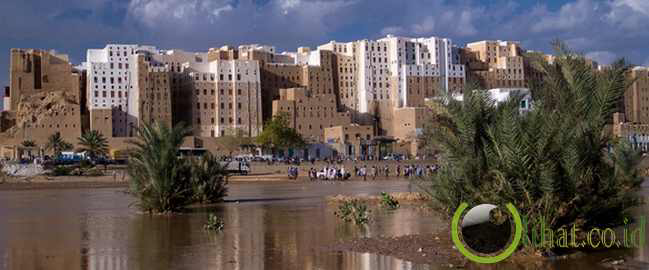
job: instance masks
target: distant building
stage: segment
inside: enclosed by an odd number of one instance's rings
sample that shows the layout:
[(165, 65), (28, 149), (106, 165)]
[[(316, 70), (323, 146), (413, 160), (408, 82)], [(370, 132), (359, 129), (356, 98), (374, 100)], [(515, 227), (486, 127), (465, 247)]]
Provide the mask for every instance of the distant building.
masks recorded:
[(467, 76), (469, 80), (474, 80), (482, 87), (487, 89), (498, 88), (527, 87), (525, 63), (524, 62), (523, 51), (518, 42), (508, 41), (495, 41), (486, 40), (466, 44), (462, 54), (462, 62), (467, 65), (469, 71)]
[(332, 51), (336, 54), (336, 63), (334, 70), (337, 74), (338, 87), (342, 104), (349, 109), (362, 113), (374, 112), (373, 103), (389, 102), (395, 107), (422, 106), (422, 97), (431, 97), (441, 93), (458, 91), (463, 88), (465, 80), (465, 73), (464, 66), (460, 64), (458, 51), (452, 44), (450, 39), (433, 37), (427, 38), (408, 38), (389, 35), (376, 41), (368, 40), (362, 40), (344, 43), (332, 41), (317, 48)]
[(625, 120), (632, 123), (643, 124), (649, 124), (649, 67), (635, 67), (627, 72), (627, 78), (634, 83), (625, 91), (624, 98), (624, 104)]
[(366, 157), (372, 154), (372, 148), (374, 136), (374, 131), (372, 126), (352, 124), (348, 124), (346, 125), (342, 125), (330, 127), (324, 129), (324, 141), (335, 149), (339, 155), (346, 157)]
[(7, 114), (2, 114), (2, 130), (5, 136), (11, 137), (18, 141), (27, 140), (32, 140), (39, 144), (45, 143), (48, 137), (58, 132), (68, 142), (75, 143), (81, 134), (82, 128), (82, 107), (80, 103), (82, 91), (81, 82), (83, 75), (70, 64), (67, 55), (35, 49), (11, 49), (10, 66), (10, 87), (5, 89), (5, 97), (3, 101), (6, 105)]
[[(532, 108), (533, 102), (530, 90), (526, 88), (496, 88), (494, 89), (485, 90), (489, 93), (490, 97), (497, 105), (504, 102), (508, 101), (511, 97), (515, 95), (520, 95), (521, 99), (519, 106), (519, 112), (529, 112)], [(463, 95), (455, 95), (454, 99), (461, 101), (463, 100)]]
[[(132, 104), (131, 100), (138, 99), (132, 95), (139, 93), (138, 82), (138, 65), (140, 60), (137, 56), (141, 54), (152, 54), (158, 52), (154, 46), (147, 46), (119, 44), (110, 44), (102, 49), (88, 49), (86, 58), (87, 76), (87, 105), (91, 115), (96, 114), (93, 110), (102, 109), (111, 109), (112, 131), (104, 136), (115, 137), (123, 137), (133, 134), (133, 128), (137, 126), (139, 121), (136, 117), (139, 110), (139, 104)], [(92, 130), (99, 128), (91, 123)]]
[(288, 89), (280, 89), (280, 95), (279, 99), (273, 101), (273, 116), (285, 112), (289, 117), (289, 125), (310, 142), (323, 142), (325, 129), (333, 126), (348, 125), (352, 122), (349, 112), (338, 112), (335, 100), (334, 94), (315, 94), (305, 88), (290, 88)]

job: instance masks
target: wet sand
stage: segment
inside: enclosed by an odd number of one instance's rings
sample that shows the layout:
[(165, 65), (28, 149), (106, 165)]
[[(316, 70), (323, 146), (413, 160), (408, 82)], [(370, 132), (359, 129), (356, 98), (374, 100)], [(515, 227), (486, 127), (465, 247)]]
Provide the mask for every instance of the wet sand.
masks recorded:
[[(366, 181), (406, 180), (406, 177), (395, 177), (395, 169), (397, 165), (402, 166), (410, 164), (433, 164), (429, 161), (369, 161), (355, 162), (347, 161), (342, 164), (336, 164), (330, 165), (323, 162), (316, 162), (314, 165), (309, 162), (303, 162), (299, 167), (300, 170), (298, 179), (290, 179), (287, 175), (287, 171), (288, 167), (293, 165), (275, 163), (273, 166), (266, 163), (253, 162), (251, 166), (251, 173), (248, 175), (233, 175), (229, 177), (229, 182), (273, 182), (278, 181), (287, 182), (287, 181), (299, 183), (314, 181), (309, 179), (307, 171), (311, 168), (321, 169), (326, 166), (334, 166), (339, 167), (344, 166), (348, 172), (352, 172), (354, 166), (377, 166), (382, 168), (385, 166), (389, 166), (391, 175), (387, 177), (383, 174), (378, 175), (375, 177), (368, 176)], [(49, 176), (41, 175), (29, 178), (19, 177), (7, 177), (4, 182), (0, 182), (0, 190), (29, 190), (52, 189), (119, 188), (124, 188), (128, 187), (128, 176), (122, 176), (124, 167), (116, 167), (112, 166), (106, 171), (104, 176)], [(344, 181), (363, 181), (363, 177), (352, 176), (350, 179)], [(113, 177), (113, 171), (118, 172)]]

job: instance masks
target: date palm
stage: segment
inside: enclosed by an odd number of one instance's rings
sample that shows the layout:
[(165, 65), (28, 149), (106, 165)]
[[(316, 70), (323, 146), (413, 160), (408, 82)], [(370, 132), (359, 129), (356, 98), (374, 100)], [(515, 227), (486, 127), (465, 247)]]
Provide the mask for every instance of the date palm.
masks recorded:
[(82, 136), (78, 138), (78, 145), (80, 146), (76, 151), (82, 152), (86, 152), (91, 159), (94, 159), (98, 157), (105, 156), (108, 154), (108, 140), (99, 131), (95, 130), (91, 130), (82, 134)]
[(556, 61), (552, 64), (539, 62), (537, 68), (545, 74), (542, 83), (532, 89), (533, 109), (525, 114), (519, 111), (520, 97), (512, 97), (507, 103), (496, 105), (485, 91), (465, 89), (463, 101), (448, 99), (448, 103), (434, 105), (435, 121), (424, 138), (442, 152), (439, 172), (421, 183), (424, 188), (445, 213), (452, 214), (462, 201), (470, 204), (491, 203), (501, 205), (512, 202), (529, 221), (545, 218), (546, 225), (553, 229), (576, 227), (581, 230), (621, 222), (629, 210), (641, 202), (636, 192), (643, 181), (638, 170), (640, 156), (627, 141), (610, 137), (607, 127), (628, 85), (625, 79), (626, 66), (623, 61), (616, 62), (609, 71), (594, 71), (581, 56), (558, 44)]
[(173, 128), (157, 122), (152, 124), (143, 123), (137, 130), (138, 135), (137, 139), (130, 142), (135, 148), (130, 154), (127, 172), (130, 178), (130, 191), (138, 200), (136, 205), (146, 212), (174, 212), (192, 203), (192, 191), (190, 174), (191, 170), (187, 161), (179, 157), (179, 150), (184, 138), (190, 134), (190, 130), (181, 125), (177, 125)]
[(72, 144), (69, 143), (64, 140), (61, 135), (60, 132), (57, 132), (48, 137), (48, 141), (45, 147), (48, 151), (49, 150), (53, 151), (54, 156), (57, 157), (61, 154), (61, 152), (65, 150), (69, 150), (73, 148)]

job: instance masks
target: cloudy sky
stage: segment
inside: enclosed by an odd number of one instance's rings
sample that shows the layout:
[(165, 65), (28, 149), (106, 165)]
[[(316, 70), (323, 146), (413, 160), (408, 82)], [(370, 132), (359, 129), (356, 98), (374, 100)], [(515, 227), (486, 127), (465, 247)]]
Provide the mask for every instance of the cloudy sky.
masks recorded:
[(624, 56), (635, 64), (649, 65), (649, 0), (492, 0), (488, 1), (472, 0), (252, 0), (66, 0), (59, 1), (39, 0), (1, 0), (0, 8), (0, 86), (8, 84), (9, 49), (13, 47), (52, 49), (69, 54), (75, 64), (84, 61), (86, 48), (102, 48), (108, 43), (130, 43), (155, 45), (159, 48), (179, 48), (187, 50), (205, 50), (210, 47), (248, 43), (261, 43), (274, 45), (280, 50), (294, 50), (299, 46), (315, 46), (331, 40), (346, 41), (368, 38), (373, 39), (389, 34), (408, 36), (433, 36), (450, 37), (457, 44), (486, 39), (518, 40), (525, 48), (550, 52), (549, 42), (556, 38), (564, 40), (573, 48), (603, 63)]

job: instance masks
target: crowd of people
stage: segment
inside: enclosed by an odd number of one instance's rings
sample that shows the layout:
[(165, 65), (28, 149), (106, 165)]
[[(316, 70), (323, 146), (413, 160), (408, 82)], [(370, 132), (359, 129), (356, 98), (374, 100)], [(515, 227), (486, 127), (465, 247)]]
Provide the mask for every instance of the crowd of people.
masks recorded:
[[(312, 167), (308, 170), (308, 175), (309, 179), (314, 180), (318, 179), (325, 180), (346, 180), (353, 176), (356, 177), (362, 177), (364, 181), (369, 179), (373, 180), (379, 177), (405, 177), (409, 178), (414, 177), (421, 177), (430, 175), (437, 171), (437, 165), (427, 165), (419, 164), (405, 165), (398, 164), (392, 172), (389, 165), (382, 166), (378, 165), (366, 166), (368, 165), (358, 166), (354, 166), (351, 171), (347, 171), (344, 166), (328, 165), (320, 170)], [(288, 173), (290, 178), (295, 179), (298, 177), (299, 171), (298, 166), (289, 166)]]

